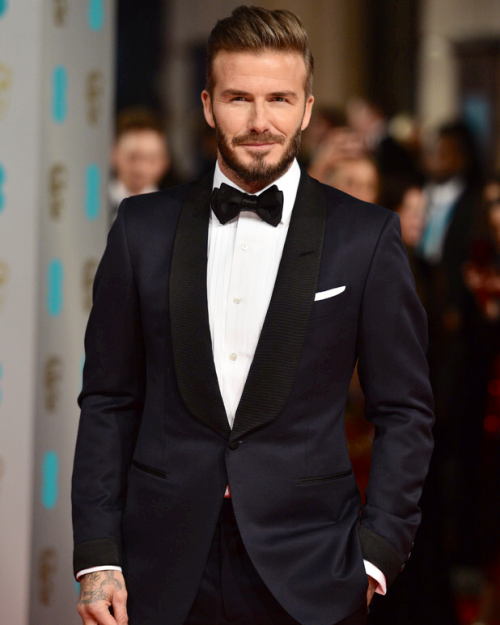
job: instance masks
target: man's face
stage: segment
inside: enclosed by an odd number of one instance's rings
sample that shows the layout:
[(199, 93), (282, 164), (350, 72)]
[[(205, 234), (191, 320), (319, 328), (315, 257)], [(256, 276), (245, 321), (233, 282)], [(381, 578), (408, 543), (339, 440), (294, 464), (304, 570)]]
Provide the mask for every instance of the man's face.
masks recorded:
[(439, 183), (447, 181), (453, 176), (462, 174), (466, 168), (466, 160), (463, 153), (463, 149), (458, 142), (452, 137), (443, 134), (437, 141), (427, 160), (427, 168), (433, 179)]
[(205, 118), (210, 126), (216, 129), (219, 165), (224, 174), (247, 191), (255, 192), (278, 178), (288, 169), (299, 149), (301, 132), (308, 126), (314, 98), (305, 94), (306, 70), (305, 63), (299, 54), (268, 51), (261, 54), (220, 52), (214, 60), (213, 70), (214, 84), (212, 97), (206, 90), (202, 94)]
[(132, 194), (138, 194), (148, 187), (157, 185), (168, 168), (168, 158), (164, 139), (159, 133), (153, 130), (135, 130), (124, 133), (120, 138), (114, 148), (113, 155), (113, 161), (118, 178)]

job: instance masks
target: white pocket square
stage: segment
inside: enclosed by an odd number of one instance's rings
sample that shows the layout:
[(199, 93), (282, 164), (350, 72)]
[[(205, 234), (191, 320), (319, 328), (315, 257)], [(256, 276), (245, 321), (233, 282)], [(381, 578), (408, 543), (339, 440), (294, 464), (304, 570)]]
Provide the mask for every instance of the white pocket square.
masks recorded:
[(315, 294), (315, 301), (318, 301), (333, 297), (340, 294), (345, 291), (346, 287), (347, 286), (341, 286), (325, 291), (319, 292)]

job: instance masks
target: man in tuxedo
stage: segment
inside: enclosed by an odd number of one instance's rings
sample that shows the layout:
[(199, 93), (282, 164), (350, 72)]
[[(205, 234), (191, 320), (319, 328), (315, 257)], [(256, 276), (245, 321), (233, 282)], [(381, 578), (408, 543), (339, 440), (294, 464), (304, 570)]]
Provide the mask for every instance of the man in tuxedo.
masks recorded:
[[(321, 184), (301, 172), (295, 158), (311, 113), (313, 61), (304, 28), (293, 13), (241, 6), (214, 27), (208, 42), (207, 87), (202, 96), (205, 118), (217, 133), (218, 157), (214, 172), (200, 181), (158, 193), (130, 198), (122, 203), (95, 280), (94, 303), (87, 331), (82, 408), (73, 475), (74, 567), (81, 584), (79, 612), (85, 625), (114, 625), (128, 622), (139, 625), (225, 624), (254, 625), (361, 625), (374, 592), (384, 593), (406, 562), (420, 518), (418, 502), (431, 451), (432, 404), (425, 354), (426, 324), (409, 269), (396, 215)], [(356, 361), (367, 400), (367, 417), (376, 425), (371, 478), (363, 511), (348, 454), (344, 428), (344, 412), (348, 386)]]

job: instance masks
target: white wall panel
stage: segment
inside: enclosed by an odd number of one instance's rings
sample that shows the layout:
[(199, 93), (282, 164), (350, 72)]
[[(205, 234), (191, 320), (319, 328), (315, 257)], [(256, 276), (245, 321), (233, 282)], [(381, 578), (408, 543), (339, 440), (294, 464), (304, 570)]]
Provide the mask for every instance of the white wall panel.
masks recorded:
[(84, 332), (91, 299), (90, 289), (95, 269), (104, 247), (107, 229), (105, 198), (111, 130), (115, 9), (113, 0), (0, 0), (0, 623), (48, 625), (78, 623), (76, 585), (72, 576), (72, 542), (69, 495), (71, 470), (79, 411), (76, 400), (80, 385)]

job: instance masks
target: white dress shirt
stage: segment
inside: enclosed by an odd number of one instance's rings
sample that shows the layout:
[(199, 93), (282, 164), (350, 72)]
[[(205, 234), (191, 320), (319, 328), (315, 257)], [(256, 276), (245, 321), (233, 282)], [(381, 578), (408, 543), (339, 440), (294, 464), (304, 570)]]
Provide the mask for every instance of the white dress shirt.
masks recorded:
[[(256, 194), (257, 196), (275, 183), (284, 195), (282, 222), (275, 228), (262, 220), (255, 212), (245, 211), (225, 225), (221, 225), (214, 213), (210, 215), (208, 239), (207, 291), (209, 320), (215, 366), (221, 393), (231, 428), (255, 352), (272, 294), (288, 230), (300, 178), (300, 168), (295, 160), (289, 170), (278, 180)], [(239, 188), (223, 174), (217, 164), (215, 170), (213, 188), (219, 187), (223, 183), (235, 188)]]
[[(281, 221), (276, 228), (264, 222), (255, 212), (245, 211), (225, 225), (221, 225), (212, 210), (210, 215), (208, 235), (207, 292), (209, 319), (214, 361), (220, 389), (230, 427), (233, 426), (235, 415), (255, 352), (272, 294), (287, 234), (300, 180), (301, 170), (295, 159), (291, 166), (283, 176), (256, 194), (257, 196), (271, 186), (276, 185), (284, 194), (283, 212)], [(386, 579), (383, 573), (370, 562), (364, 561), (367, 574), (373, 577), (379, 584), (377, 591), (381, 595), (386, 593)], [(213, 187), (218, 188), (223, 183), (244, 191), (223, 174), (217, 162), (214, 175)], [(116, 567), (100, 567), (78, 572), (77, 578), (90, 571)]]

